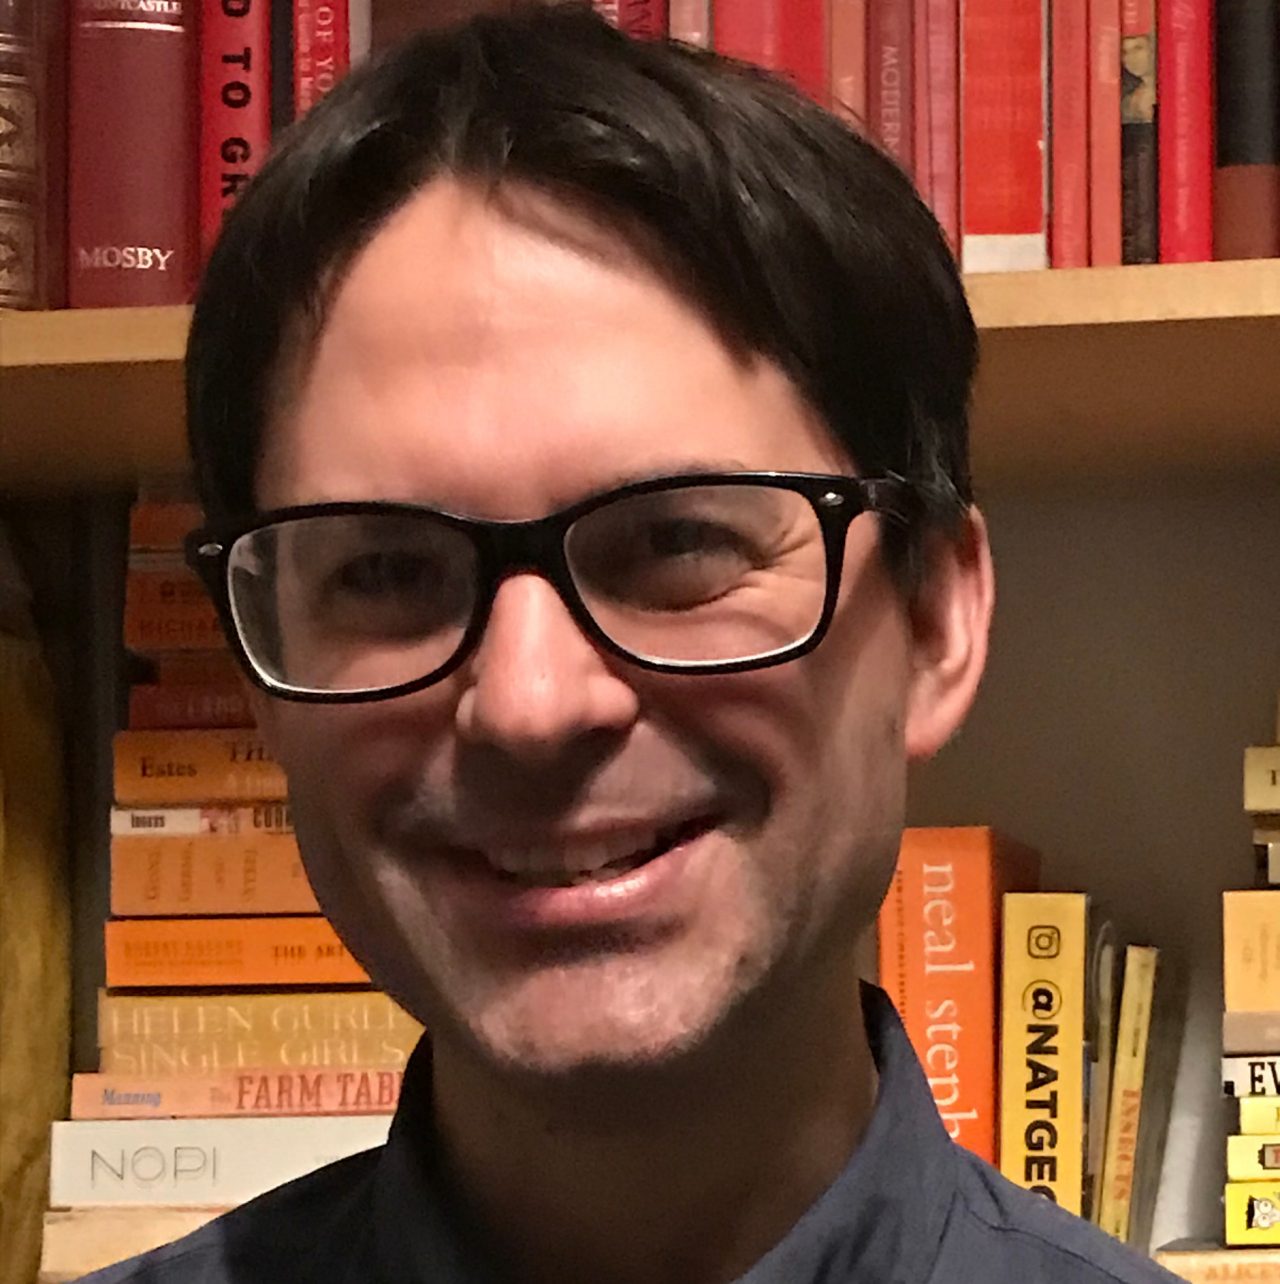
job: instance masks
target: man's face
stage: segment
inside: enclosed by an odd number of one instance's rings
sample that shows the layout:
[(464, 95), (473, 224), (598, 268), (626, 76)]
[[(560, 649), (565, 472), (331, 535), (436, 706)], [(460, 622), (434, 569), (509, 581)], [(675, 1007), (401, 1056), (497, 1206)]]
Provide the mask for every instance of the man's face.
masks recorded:
[[(444, 1039), (452, 1037), (496, 1066), (553, 1074), (587, 1066), (656, 1065), (734, 1027), (733, 1016), (838, 980), (853, 1007), (853, 941), (874, 917), (897, 850), (907, 756), (945, 737), (961, 714), (937, 713), (936, 659), (881, 567), (874, 517), (862, 515), (849, 528), (840, 602), (828, 636), (811, 656), (775, 668), (731, 676), (659, 676), (599, 652), (580, 631), (547, 581), (522, 573), (501, 584), (481, 646), (456, 674), (421, 693), (376, 703), (316, 707), (264, 699), (259, 720), (286, 770), (306, 866), (325, 910), (369, 973)], [(496, 521), (535, 518), (629, 479), (698, 469), (852, 472), (848, 458), (776, 366), (732, 354), (698, 312), (619, 247), (619, 238), (530, 193), (506, 193), (501, 205), (441, 180), (404, 205), (353, 263), (294, 396), (270, 431), (259, 474), (259, 501), (266, 508), (333, 500), (400, 499)], [(607, 857), (617, 863), (601, 877), (556, 887), (557, 870), (586, 868)]]

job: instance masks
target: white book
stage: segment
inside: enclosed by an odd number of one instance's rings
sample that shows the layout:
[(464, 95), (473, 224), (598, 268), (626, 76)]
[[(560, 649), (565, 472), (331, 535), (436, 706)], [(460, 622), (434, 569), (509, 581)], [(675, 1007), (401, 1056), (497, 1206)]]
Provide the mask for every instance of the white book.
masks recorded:
[(1267, 1095), (1280, 1095), (1280, 1055), (1265, 1054), (1256, 1056), (1230, 1055), (1222, 1057), (1223, 1094), (1232, 1097), (1241, 1097)]
[(180, 1205), (190, 1207), (231, 1207), (336, 1160), (380, 1145), (387, 1139), (390, 1115), (209, 1119), (91, 1120), (54, 1122), (52, 1128), (49, 1205), (54, 1208), (99, 1205)]

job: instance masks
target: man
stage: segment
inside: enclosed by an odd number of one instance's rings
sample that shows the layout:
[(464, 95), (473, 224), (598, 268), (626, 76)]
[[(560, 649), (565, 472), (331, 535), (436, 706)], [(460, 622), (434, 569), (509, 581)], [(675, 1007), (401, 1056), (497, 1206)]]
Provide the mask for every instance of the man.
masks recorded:
[(968, 482), (965, 416), (977, 345), (959, 279), (936, 225), (892, 164), (832, 118), (768, 78), (695, 51), (629, 42), (581, 8), (526, 8), (416, 40), (347, 80), (289, 137), (229, 220), (198, 301), (189, 354), (189, 424), (209, 526), (189, 544), (257, 691), (259, 724), (288, 774), (299, 840), (318, 899), (357, 958), (431, 1032), (411, 1061), (390, 1143), (257, 1199), (178, 1244), (97, 1277), (108, 1282), (471, 1281), (722, 1284), (824, 1281), (1142, 1281), (1172, 1278), (952, 1146), (888, 1000), (857, 982), (857, 942), (871, 927), (898, 849), (908, 762), (934, 753), (960, 726), (983, 672), (993, 589), (987, 537)]

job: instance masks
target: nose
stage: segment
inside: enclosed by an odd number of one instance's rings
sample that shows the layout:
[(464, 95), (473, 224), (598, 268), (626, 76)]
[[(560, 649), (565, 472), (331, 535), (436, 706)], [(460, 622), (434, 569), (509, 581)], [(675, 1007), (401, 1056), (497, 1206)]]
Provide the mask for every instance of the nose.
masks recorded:
[(570, 747), (602, 734), (624, 732), (637, 717), (638, 699), (630, 684), (610, 666), (577, 624), (552, 586), (540, 577), (524, 573), (505, 580), (497, 591), (483, 639), (468, 665), (469, 682), (458, 703), (456, 718), (459, 734), (468, 741), (498, 749), (510, 757), (543, 764), (560, 756)]

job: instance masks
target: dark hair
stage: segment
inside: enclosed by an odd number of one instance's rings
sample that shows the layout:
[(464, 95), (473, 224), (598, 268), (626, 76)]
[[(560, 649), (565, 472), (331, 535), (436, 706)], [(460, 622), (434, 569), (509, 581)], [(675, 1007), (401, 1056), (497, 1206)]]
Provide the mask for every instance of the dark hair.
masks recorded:
[(912, 583), (921, 537), (928, 527), (954, 531), (970, 497), (967, 417), (977, 338), (955, 263), (935, 221), (896, 165), (864, 138), (775, 77), (714, 54), (673, 43), (629, 40), (593, 14), (588, 3), (532, 4), (413, 37), (352, 73), (290, 131), (228, 216), (199, 292), (187, 355), (187, 412), (197, 486), (210, 517), (252, 512), (260, 441), (295, 355), (305, 356), (346, 267), (395, 209), (432, 178), (446, 174), (489, 187), (512, 181), (547, 190), (617, 226), (623, 238), (695, 301), (725, 337), (778, 363), (820, 413), (862, 473), (899, 475), (913, 482), (919, 505), (906, 533), (885, 543), (896, 572)]

